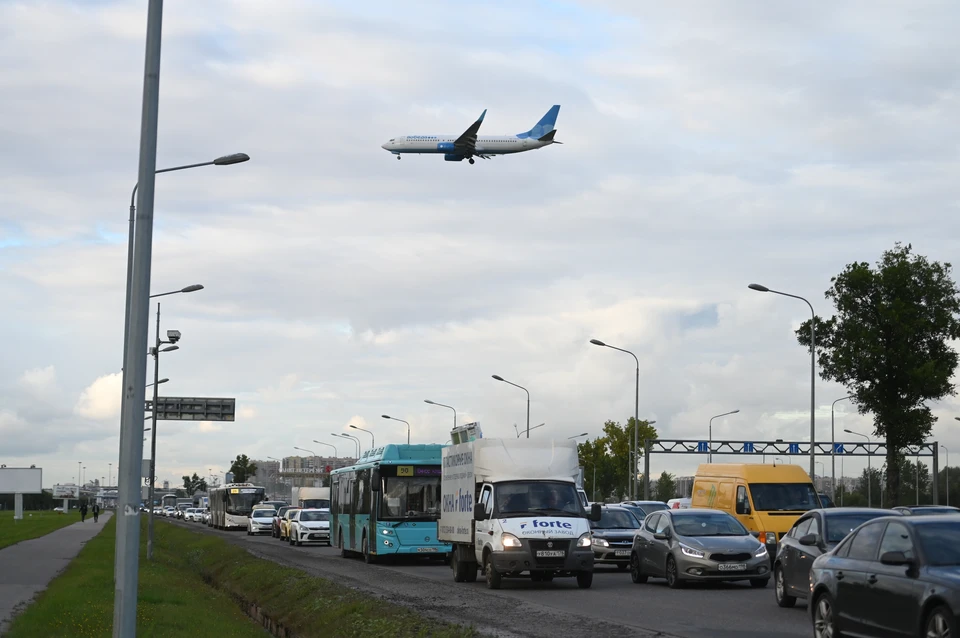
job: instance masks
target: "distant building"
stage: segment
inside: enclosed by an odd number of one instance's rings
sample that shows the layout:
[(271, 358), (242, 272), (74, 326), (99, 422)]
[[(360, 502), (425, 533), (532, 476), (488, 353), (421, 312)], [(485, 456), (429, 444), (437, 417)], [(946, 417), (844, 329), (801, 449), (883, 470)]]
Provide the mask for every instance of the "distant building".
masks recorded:
[(168, 480), (166, 480), (162, 483), (164, 491), (165, 490), (169, 490), (170, 488), (170, 484)]
[(352, 465), (356, 463), (356, 459), (351, 457), (299, 456), (290, 456), (283, 459), (280, 471), (286, 473), (295, 472), (325, 472), (326, 467), (330, 466), (335, 469)]
[(675, 478), (676, 489), (675, 494), (676, 498), (691, 498), (694, 476), (684, 476)]

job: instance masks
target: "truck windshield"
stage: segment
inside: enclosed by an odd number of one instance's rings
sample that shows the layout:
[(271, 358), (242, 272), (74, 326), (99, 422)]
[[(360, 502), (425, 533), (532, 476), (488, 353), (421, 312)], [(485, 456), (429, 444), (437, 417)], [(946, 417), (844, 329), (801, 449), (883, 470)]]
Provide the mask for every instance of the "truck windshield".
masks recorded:
[(561, 515), (582, 517), (583, 510), (574, 484), (557, 481), (512, 481), (498, 484), (496, 488), (496, 515), (509, 516), (528, 515), (534, 513), (548, 513), (554, 515)]
[(330, 499), (300, 499), (300, 507), (307, 509), (330, 509)]
[(762, 484), (754, 483), (749, 485), (756, 511), (807, 511), (818, 508), (820, 504), (812, 484), (804, 483), (770, 483)]
[(441, 477), (385, 477), (379, 516), (380, 520), (417, 518), (422, 519), (435, 520), (439, 518), (441, 498)]

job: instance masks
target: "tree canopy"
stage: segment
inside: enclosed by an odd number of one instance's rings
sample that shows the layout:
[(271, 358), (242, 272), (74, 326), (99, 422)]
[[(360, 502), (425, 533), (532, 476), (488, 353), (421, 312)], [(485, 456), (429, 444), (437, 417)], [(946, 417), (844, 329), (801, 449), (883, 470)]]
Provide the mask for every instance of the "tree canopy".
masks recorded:
[(236, 457), (231, 466), (229, 472), (233, 474), (233, 480), (237, 483), (243, 483), (256, 474), (257, 470), (257, 465), (250, 460), (245, 454), (241, 454)]
[(188, 496), (193, 496), (196, 492), (200, 491), (204, 492), (207, 491), (207, 484), (206, 480), (199, 477), (197, 473), (193, 473), (192, 477), (186, 475), (182, 476), (183, 484), (183, 489)]
[[(632, 416), (625, 425), (611, 420), (606, 421), (603, 428), (603, 435), (579, 444), (580, 459), (584, 469), (584, 488), (589, 498), (599, 502), (610, 498), (621, 500), (626, 496), (630, 473), (629, 453), (633, 434), (634, 419)], [(646, 421), (640, 420), (638, 429), (641, 458), (643, 451), (643, 441), (648, 438), (653, 439), (657, 438), (657, 430)]]
[[(933, 261), (912, 252), (912, 246), (896, 243), (894, 248), (884, 252), (875, 269), (865, 262), (851, 263), (833, 279), (824, 296), (835, 305), (835, 315), (829, 319), (815, 318), (817, 358), (822, 378), (839, 382), (847, 388), (860, 414), (873, 414), (874, 435), (886, 441), (886, 492), (899, 504), (902, 450), (908, 446), (921, 444), (930, 434), (935, 417), (926, 403), (956, 394), (951, 380), (958, 363), (958, 355), (948, 343), (960, 338), (960, 292), (951, 276), (952, 265)], [(808, 319), (796, 332), (800, 345), (810, 348), (810, 323)]]

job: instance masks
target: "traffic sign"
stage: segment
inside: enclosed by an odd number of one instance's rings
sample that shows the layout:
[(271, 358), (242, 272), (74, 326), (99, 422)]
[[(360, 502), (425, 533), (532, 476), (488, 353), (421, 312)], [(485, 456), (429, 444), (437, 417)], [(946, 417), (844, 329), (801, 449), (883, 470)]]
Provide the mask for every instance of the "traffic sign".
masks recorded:
[[(228, 421), (235, 422), (235, 398), (196, 398), (174, 397), (158, 397), (156, 415), (158, 420)], [(147, 401), (145, 407), (148, 411), (153, 409), (152, 401)]]
[(754, 443), (750, 442), (744, 442), (743, 445), (742, 451), (745, 453), (754, 453)]
[(788, 454), (800, 454), (799, 445), (798, 443), (790, 443), (789, 445), (789, 449)]
[(330, 465), (326, 465), (325, 470), (328, 474), (329, 473), (332, 471), (333, 467)]
[(834, 453), (837, 454), (844, 454), (844, 444), (842, 443), (837, 443), (835, 444), (834, 445)]
[(697, 451), (700, 452), (705, 452), (703, 453), (709, 452), (708, 442), (703, 441), (699, 441), (697, 447)]

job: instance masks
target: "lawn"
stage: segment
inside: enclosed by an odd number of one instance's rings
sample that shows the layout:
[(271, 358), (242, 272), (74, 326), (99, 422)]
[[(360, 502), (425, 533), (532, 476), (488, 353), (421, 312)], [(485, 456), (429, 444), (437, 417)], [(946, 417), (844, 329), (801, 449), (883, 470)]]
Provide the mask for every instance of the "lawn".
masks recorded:
[(63, 514), (51, 511), (24, 511), (24, 519), (15, 521), (13, 510), (0, 511), (0, 549), (17, 543), (26, 540), (39, 537), (71, 524), (80, 522), (79, 513)]
[[(113, 575), (116, 517), (112, 517), (99, 535), (87, 543), (73, 562), (28, 609), (14, 620), (8, 634), (9, 638), (47, 636), (112, 637), (114, 592)], [(244, 638), (262, 638), (268, 634), (245, 615), (231, 597), (208, 586), (197, 573), (184, 569), (175, 562), (163, 559), (149, 564), (145, 559), (145, 552), (141, 550), (137, 636), (145, 637), (176, 637), (202, 635)], [(169, 558), (158, 553), (156, 557), (162, 559)]]

